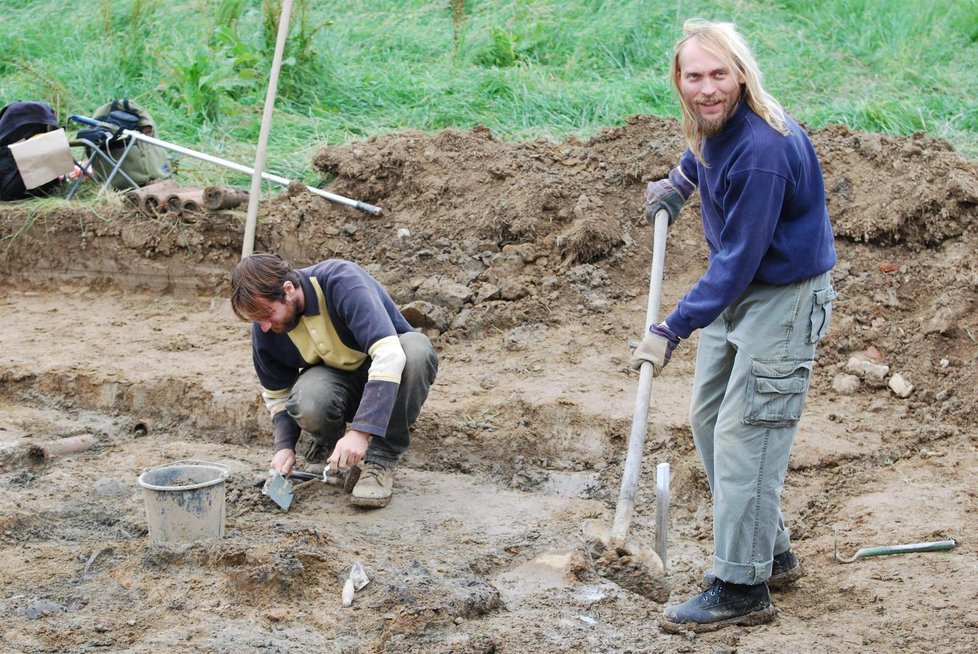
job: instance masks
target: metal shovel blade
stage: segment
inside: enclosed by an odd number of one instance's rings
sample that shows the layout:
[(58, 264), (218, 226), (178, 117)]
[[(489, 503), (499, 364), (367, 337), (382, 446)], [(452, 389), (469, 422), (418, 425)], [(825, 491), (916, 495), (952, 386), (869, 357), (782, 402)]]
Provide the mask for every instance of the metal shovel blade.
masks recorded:
[(266, 481), (262, 489), (262, 494), (269, 496), (277, 505), (285, 511), (288, 511), (292, 501), (293, 495), (293, 486), (286, 478), (279, 473), (272, 473)]

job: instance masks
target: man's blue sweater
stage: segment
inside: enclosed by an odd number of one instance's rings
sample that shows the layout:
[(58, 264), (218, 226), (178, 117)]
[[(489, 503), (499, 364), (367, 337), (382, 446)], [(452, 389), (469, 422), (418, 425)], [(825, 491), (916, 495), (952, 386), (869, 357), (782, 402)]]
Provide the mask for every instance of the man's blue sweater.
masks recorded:
[(742, 101), (721, 132), (706, 139), (703, 150), (706, 166), (687, 149), (680, 158), (681, 170), (700, 188), (702, 222), (709, 249), (709, 264), (705, 273), (679, 302), (665, 322), (676, 335), (686, 338), (695, 330), (709, 325), (753, 283), (784, 286), (831, 270), (836, 261), (832, 230), (826, 206), (823, 177), (815, 151), (805, 132), (796, 121), (786, 116), (789, 135), (778, 133)]

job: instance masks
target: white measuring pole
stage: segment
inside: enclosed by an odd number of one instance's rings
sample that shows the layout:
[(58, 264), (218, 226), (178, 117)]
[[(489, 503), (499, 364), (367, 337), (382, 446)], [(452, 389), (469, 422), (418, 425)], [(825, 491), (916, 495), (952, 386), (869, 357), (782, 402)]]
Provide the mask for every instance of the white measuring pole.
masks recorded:
[(284, 0), (282, 7), (272, 65), (262, 118), (252, 181), (250, 189), (245, 231), (242, 249), (242, 259), (253, 253), (259, 200), (267, 146), (282, 59), (287, 38), (289, 21), (292, 7), (292, 0)]
[(656, 516), (655, 549), (662, 563), (664, 571), (668, 568), (667, 562), (669, 497), (670, 469), (669, 463), (664, 462), (658, 464), (656, 468)]

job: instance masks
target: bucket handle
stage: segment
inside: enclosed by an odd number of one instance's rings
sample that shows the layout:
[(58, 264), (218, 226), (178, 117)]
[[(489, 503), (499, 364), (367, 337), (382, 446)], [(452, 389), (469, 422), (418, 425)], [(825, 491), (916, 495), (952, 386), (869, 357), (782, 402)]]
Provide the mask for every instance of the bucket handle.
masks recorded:
[(184, 459), (163, 464), (159, 466), (154, 466), (150, 468), (144, 468), (142, 473), (155, 469), (177, 466), (183, 464), (193, 464), (211, 466), (217, 468), (222, 471), (222, 479), (228, 479), (230, 472), (230, 467), (224, 464), (202, 460)]

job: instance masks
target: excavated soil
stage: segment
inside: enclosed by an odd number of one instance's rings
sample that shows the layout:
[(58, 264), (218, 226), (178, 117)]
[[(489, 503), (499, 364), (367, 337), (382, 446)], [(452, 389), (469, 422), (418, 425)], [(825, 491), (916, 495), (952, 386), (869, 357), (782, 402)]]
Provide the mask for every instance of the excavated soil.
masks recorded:
[[(338, 488), (313, 482), (300, 486), (287, 514), (259, 492), (271, 453), (269, 424), (251, 365), (247, 325), (233, 318), (226, 299), (228, 271), (241, 254), (244, 215), (234, 211), (148, 218), (117, 199), (97, 205), (62, 202), (42, 213), (29, 203), (0, 206), (0, 464), (0, 609), (3, 650), (13, 652), (432, 652), (436, 653), (665, 652), (972, 652), (978, 639), (976, 600), (978, 489), (976, 374), (978, 354), (978, 168), (941, 140), (879, 136), (833, 127), (811, 134), (822, 160), (839, 253), (834, 324), (820, 350), (808, 407), (795, 444), (783, 500), (806, 574), (793, 590), (776, 594), (777, 619), (767, 625), (686, 636), (666, 636), (655, 625), (662, 606), (598, 575), (580, 534), (583, 520), (613, 518), (638, 379), (627, 367), (627, 342), (641, 333), (647, 296), (652, 234), (640, 211), (645, 182), (665, 174), (683, 148), (677, 122), (637, 116), (586, 141), (500, 143), (485, 129), (388, 135), (320, 151), (314, 160), (332, 192), (383, 207), (380, 217), (328, 202), (299, 186), (278, 190), (260, 208), (255, 249), (277, 251), (301, 266), (332, 256), (353, 259), (380, 278), (415, 325), (433, 337), (442, 367), (396, 481), (394, 501), (383, 511), (356, 511)], [(686, 421), (695, 335), (654, 384), (642, 475), (631, 532), (640, 542), (654, 542), (654, 468), (667, 461), (672, 474), (667, 582), (674, 602), (692, 593), (711, 553), (710, 500)], [(225, 537), (186, 544), (149, 542), (147, 508), (137, 478), (145, 469), (188, 458), (227, 465)], [(667, 311), (703, 270), (706, 255), (694, 200), (668, 234), (663, 306)], [(956, 539), (952, 550), (840, 561), (862, 547)], [(352, 564), (360, 561), (371, 581), (345, 609), (340, 591)], [(82, 436), (89, 448), (59, 455), (61, 439)]]

